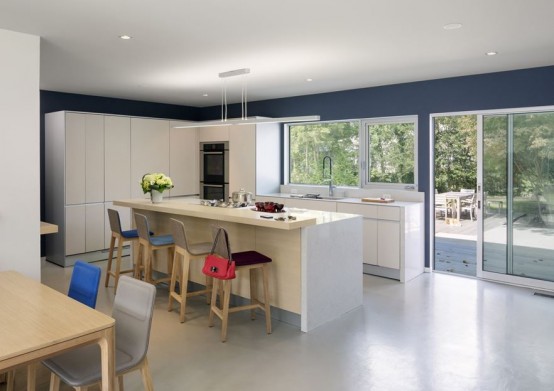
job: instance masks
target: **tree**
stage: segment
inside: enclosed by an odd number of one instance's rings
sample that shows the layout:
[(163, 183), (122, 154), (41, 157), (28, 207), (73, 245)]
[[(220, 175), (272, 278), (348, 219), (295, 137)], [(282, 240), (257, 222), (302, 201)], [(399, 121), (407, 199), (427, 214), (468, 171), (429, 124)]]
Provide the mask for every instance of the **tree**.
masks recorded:
[(477, 161), (477, 130), (476, 116), (470, 115), (464, 116), (454, 116), (436, 117), (434, 122), (435, 142), (435, 184), (437, 191), (441, 193), (449, 191), (458, 191), (462, 188), (476, 189)]

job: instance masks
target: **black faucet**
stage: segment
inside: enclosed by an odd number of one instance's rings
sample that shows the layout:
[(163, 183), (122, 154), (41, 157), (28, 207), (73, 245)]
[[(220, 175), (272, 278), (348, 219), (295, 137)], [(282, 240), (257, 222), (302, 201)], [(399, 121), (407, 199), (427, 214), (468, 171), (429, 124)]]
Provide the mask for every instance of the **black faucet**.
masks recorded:
[(334, 187), (332, 183), (332, 161), (331, 157), (327, 155), (323, 159), (322, 172), (323, 170), (323, 177), (325, 174), (325, 163), (328, 158), (329, 164), (329, 180), (328, 178), (329, 186), (329, 197), (332, 197), (333, 195), (333, 189)]

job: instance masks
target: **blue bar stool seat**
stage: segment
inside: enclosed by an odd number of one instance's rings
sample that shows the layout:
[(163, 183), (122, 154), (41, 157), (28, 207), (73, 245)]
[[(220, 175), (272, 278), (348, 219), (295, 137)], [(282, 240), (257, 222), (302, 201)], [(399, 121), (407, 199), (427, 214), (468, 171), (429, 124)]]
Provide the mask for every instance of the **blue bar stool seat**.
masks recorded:
[[(139, 237), (139, 244), (137, 258), (135, 265), (135, 277), (141, 279), (141, 264), (144, 264), (144, 280), (155, 285), (162, 282), (169, 282), (171, 278), (173, 255), (175, 247), (174, 240), (172, 235), (150, 235), (150, 230), (148, 220), (146, 216), (135, 212), (135, 221)], [(160, 250), (167, 250), (167, 271), (168, 277), (154, 279), (152, 275), (152, 265), (154, 257), (154, 252)]]

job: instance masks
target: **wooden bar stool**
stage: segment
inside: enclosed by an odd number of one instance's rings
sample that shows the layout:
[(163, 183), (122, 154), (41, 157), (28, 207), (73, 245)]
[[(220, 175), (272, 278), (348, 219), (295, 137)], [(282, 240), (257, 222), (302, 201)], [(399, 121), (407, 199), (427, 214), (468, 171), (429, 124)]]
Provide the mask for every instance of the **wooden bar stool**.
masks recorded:
[[(182, 324), (185, 320), (185, 315), (186, 301), (188, 297), (206, 294), (206, 298), (208, 305), (210, 302), (210, 298), (212, 279), (206, 276), (206, 288), (198, 291), (188, 292), (189, 269), (191, 260), (203, 260), (206, 255), (210, 253), (212, 246), (212, 242), (205, 242), (194, 244), (189, 244), (186, 235), (184, 224), (180, 221), (171, 218), (172, 234), (175, 242), (175, 246), (173, 264), (169, 294), (168, 311), (172, 311), (172, 301), (174, 300), (180, 303), (180, 321)], [(175, 288), (178, 276), (179, 286), (179, 293), (176, 292)]]
[[(212, 290), (212, 295), (209, 319), (209, 327), (213, 327), (213, 321), (214, 315), (221, 319), (222, 323), (221, 336), (221, 341), (225, 342), (227, 338), (227, 330), (229, 313), (247, 310), (251, 310), (251, 319), (255, 320), (255, 310), (260, 309), (265, 312), (266, 328), (267, 334), (271, 334), (271, 319), (269, 299), (268, 278), (268, 267), (272, 259), (256, 251), (248, 251), (231, 253), (227, 230), (221, 227), (217, 227), (214, 234), (214, 240), (212, 252), (224, 258), (235, 261), (236, 269), (237, 273), (244, 270), (248, 270), (250, 279), (250, 304), (240, 306), (230, 307), (231, 284), (232, 280), (221, 280), (214, 278)], [(263, 289), (263, 302), (257, 296), (257, 282), (255, 274), (256, 270), (261, 270)], [(221, 285), (223, 288), (223, 298), (221, 307), (217, 307), (217, 295)]]
[[(136, 266), (131, 269), (125, 270), (121, 270), (121, 261), (123, 246), (124, 242), (131, 242), (138, 241), (139, 237), (136, 229), (130, 230), (122, 230), (119, 213), (115, 210), (109, 209), (107, 210), (109, 218), (111, 231), (111, 239), (110, 243), (107, 268), (105, 282), (105, 287), (108, 287), (110, 275), (114, 277), (114, 293), (116, 293), (120, 274), (134, 273)], [(116, 258), (115, 271), (112, 271), (113, 254), (116, 240), (118, 244)]]
[[(144, 264), (144, 280), (155, 285), (162, 282), (169, 282), (171, 278), (173, 254), (175, 248), (173, 236), (171, 234), (154, 236), (156, 235), (150, 235), (149, 223), (146, 216), (141, 214), (135, 213), (135, 221), (139, 237), (139, 245), (137, 259), (135, 266), (135, 278), (141, 279), (141, 264)], [(168, 277), (166, 277), (154, 280), (152, 276), (152, 264), (154, 256), (154, 251), (158, 250), (167, 250), (167, 269)], [(146, 259), (144, 263), (142, 261)]]

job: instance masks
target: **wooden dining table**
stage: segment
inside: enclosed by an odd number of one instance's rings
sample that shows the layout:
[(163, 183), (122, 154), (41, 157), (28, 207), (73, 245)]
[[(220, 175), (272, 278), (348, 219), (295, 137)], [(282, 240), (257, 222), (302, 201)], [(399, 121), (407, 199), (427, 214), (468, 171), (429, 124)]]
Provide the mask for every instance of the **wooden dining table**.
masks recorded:
[[(31, 369), (40, 361), (65, 351), (81, 346), (96, 343), (100, 345), (102, 365), (102, 391), (114, 391), (115, 357), (115, 320), (109, 316), (90, 308), (43, 284), (14, 271), (1, 271), (0, 279), (0, 372), (4, 372), (23, 365), (30, 365)], [(34, 390), (34, 370), (30, 370), (28, 378), (27, 389)]]

